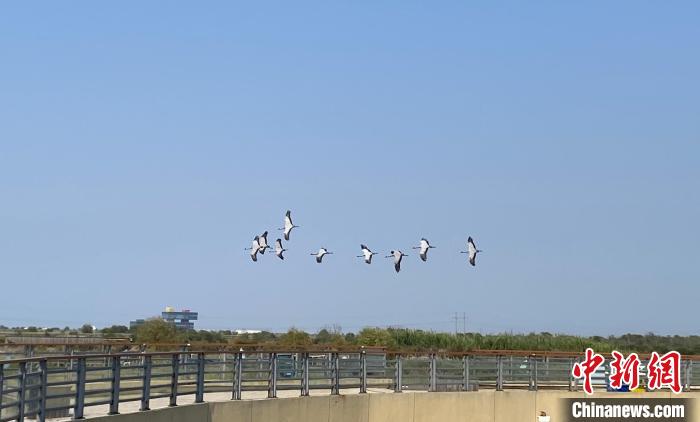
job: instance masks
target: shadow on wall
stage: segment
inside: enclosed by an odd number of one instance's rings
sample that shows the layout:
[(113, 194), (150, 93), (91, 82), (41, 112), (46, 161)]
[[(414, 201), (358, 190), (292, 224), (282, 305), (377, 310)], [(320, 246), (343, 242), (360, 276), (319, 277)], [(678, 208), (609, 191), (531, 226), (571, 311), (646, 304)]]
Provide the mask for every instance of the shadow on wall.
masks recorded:
[[(550, 391), (502, 391), (486, 390), (475, 392), (447, 392), (441, 393), (419, 392), (358, 394), (217, 402), (187, 405), (150, 411), (90, 419), (95, 422), (275, 422), (283, 421), (298, 422), (360, 421), (365, 422), (455, 422), (468, 420), (474, 422), (556, 422), (565, 420), (567, 409), (561, 400), (567, 398), (585, 398), (584, 392)], [(672, 398), (670, 392), (635, 394), (634, 398)], [(620, 398), (619, 393), (599, 393), (596, 397), (613, 397)], [(700, 397), (700, 393), (689, 393), (673, 397)]]

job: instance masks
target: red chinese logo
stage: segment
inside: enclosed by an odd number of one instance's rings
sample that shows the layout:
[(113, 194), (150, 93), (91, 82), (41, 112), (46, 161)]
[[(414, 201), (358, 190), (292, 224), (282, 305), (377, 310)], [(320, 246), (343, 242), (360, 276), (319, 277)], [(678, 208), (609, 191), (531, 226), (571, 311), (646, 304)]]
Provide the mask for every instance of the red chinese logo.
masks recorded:
[(588, 394), (593, 394), (593, 390), (591, 380), (591, 376), (604, 361), (603, 356), (594, 352), (592, 348), (587, 348), (585, 354), (585, 358), (583, 362), (577, 362), (572, 369), (572, 374), (574, 378), (579, 379), (584, 378), (584, 391)]
[(638, 355), (635, 353), (631, 353), (626, 360), (623, 355), (616, 351), (612, 351), (613, 360), (611, 363), (611, 371), (609, 379), (611, 388), (620, 389), (624, 384), (628, 385), (630, 390), (636, 389), (639, 385), (639, 371), (640, 361)]
[(682, 388), (680, 381), (680, 366), (681, 356), (679, 352), (672, 351), (660, 356), (657, 352), (652, 352), (650, 358), (648, 365), (648, 387), (650, 390), (659, 389), (665, 387), (669, 387), (675, 393), (680, 393)]
[[(675, 351), (671, 351), (661, 356), (656, 352), (651, 352), (647, 367), (648, 391), (669, 387), (675, 393), (679, 393), (683, 390), (680, 379), (681, 365), (681, 354)], [(620, 390), (625, 385), (631, 390), (638, 388), (640, 383), (640, 370), (641, 362), (637, 353), (632, 353), (626, 358), (619, 352), (613, 351), (610, 365), (609, 388)], [(592, 382), (591, 377), (605, 361), (602, 355), (596, 353), (590, 348), (586, 348), (584, 361), (575, 363), (572, 369), (572, 376), (576, 379), (583, 379), (583, 389), (588, 394), (593, 394)]]

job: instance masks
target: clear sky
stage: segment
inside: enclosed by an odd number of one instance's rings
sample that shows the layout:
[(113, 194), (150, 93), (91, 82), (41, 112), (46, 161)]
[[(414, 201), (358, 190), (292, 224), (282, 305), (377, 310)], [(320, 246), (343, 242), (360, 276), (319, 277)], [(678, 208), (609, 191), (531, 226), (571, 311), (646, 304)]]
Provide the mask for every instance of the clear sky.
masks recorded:
[[(697, 2), (328, 2), (17, 2), (0, 4), (0, 324), (54, 326), (105, 325), (158, 314), (167, 305), (200, 311), (200, 328), (316, 329), (335, 323), (350, 331), (369, 325), (451, 330), (453, 312), (467, 312), (468, 330), (594, 334), (641, 332), (696, 334), (700, 291), (700, 7)], [(297, 225), (284, 263), (268, 253), (254, 264), (244, 250), (255, 235), (267, 229), (273, 242), (286, 209), (292, 209)], [(399, 247), (409, 254), (399, 275), (383, 257), (368, 267), (357, 258), (361, 242), (382, 253)], [(484, 251), (473, 269), (459, 253), (470, 234)], [(424, 235), (436, 246), (426, 264), (411, 249)], [(318, 266), (309, 254), (322, 245), (337, 253)]]

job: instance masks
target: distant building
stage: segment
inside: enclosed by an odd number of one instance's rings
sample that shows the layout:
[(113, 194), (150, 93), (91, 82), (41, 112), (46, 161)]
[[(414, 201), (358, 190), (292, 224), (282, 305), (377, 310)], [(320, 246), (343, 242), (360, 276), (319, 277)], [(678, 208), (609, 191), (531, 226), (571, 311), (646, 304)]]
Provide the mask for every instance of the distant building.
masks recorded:
[[(161, 314), (161, 318), (165, 321), (174, 324), (178, 329), (189, 330), (194, 330), (194, 321), (198, 320), (198, 313), (188, 309), (184, 309), (180, 311), (176, 311), (171, 307), (167, 307)], [(144, 319), (137, 319), (130, 322), (130, 329), (136, 329), (147, 321)]]
[(194, 321), (198, 319), (198, 312), (193, 312), (188, 309), (184, 309), (181, 311), (176, 311), (171, 307), (166, 307), (166, 310), (161, 314), (162, 318), (166, 321), (174, 324), (178, 328), (188, 330), (194, 330)]
[(261, 330), (242, 329), (236, 329), (235, 332), (237, 335), (250, 334), (258, 334), (262, 332)]

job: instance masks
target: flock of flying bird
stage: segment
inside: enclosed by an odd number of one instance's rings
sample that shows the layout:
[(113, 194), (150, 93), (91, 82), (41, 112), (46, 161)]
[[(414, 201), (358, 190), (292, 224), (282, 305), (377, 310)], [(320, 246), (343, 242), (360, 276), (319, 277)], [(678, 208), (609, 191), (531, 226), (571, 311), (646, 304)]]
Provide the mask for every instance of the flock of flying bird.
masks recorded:
[[(267, 241), (268, 232), (266, 231), (261, 235), (255, 236), (251, 248), (244, 249), (250, 251), (251, 259), (256, 263), (258, 253), (265, 254), (266, 249), (271, 249)], [(468, 254), (468, 261), (472, 266), (476, 266), (476, 255), (482, 251), (477, 248), (471, 236), (467, 239), (467, 251), (462, 251), (459, 253)], [(289, 242), (292, 229), (299, 227), (293, 223), (291, 216), (291, 211), (287, 210), (284, 221), (284, 227), (277, 230), (283, 231), (284, 240)], [(419, 245), (411, 249), (419, 249), (419, 255), (422, 261), (427, 261), (428, 251), (434, 248), (427, 239), (422, 238)], [(386, 258), (393, 258), (395, 271), (399, 273), (402, 258), (408, 256), (399, 250), (392, 250)], [(373, 256), (378, 253), (372, 252), (366, 245), (361, 244), (362, 255), (356, 257), (363, 258), (365, 263), (371, 264)], [(324, 256), (334, 254), (322, 246), (318, 252), (309, 254), (315, 257), (317, 263), (322, 263)], [(275, 253), (278, 258), (284, 260), (283, 254), (286, 250), (282, 243), (282, 239), (278, 238), (275, 242)]]

